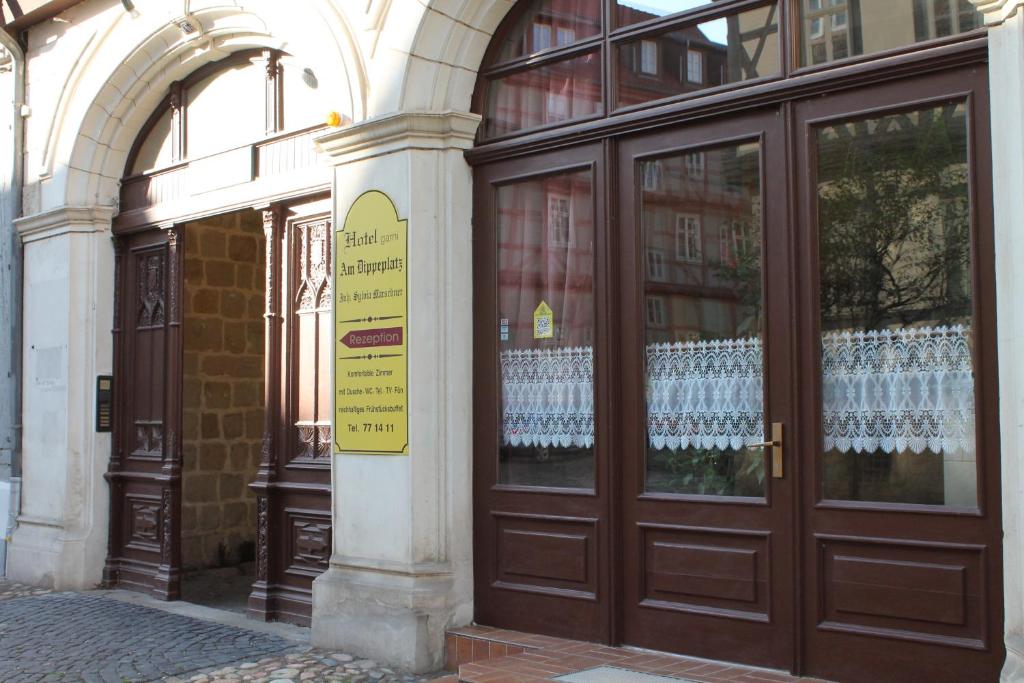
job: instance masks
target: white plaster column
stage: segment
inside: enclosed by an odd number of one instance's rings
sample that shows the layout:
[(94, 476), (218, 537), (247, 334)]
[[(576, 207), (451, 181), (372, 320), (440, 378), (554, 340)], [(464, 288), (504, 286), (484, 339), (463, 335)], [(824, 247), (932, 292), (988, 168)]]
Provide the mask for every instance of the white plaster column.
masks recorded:
[(995, 237), (1000, 409), (1004, 588), (1006, 661), (1002, 675), (1004, 681), (1024, 681), (1024, 500), (1024, 468), (1021, 463), (1024, 440), (1024, 311), (1020, 303), (1024, 298), (1024, 237), (1024, 135), (1024, 0), (971, 0), (985, 15), (989, 28), (989, 66), (992, 125), (994, 222)]
[(110, 458), (111, 436), (94, 431), (95, 375), (111, 373), (112, 347), (114, 260), (110, 236), (111, 207), (65, 207), (17, 220), (15, 224), (24, 244), (23, 429), (22, 441), (23, 457), (22, 505), (8, 553), (8, 577), (15, 581), (72, 590), (91, 588), (100, 584), (107, 546), (109, 493), (103, 476)]
[(472, 618), (472, 294), (471, 173), (462, 152), (471, 146), (480, 117), (446, 111), (442, 113), (402, 113), (373, 119), (323, 135), (317, 142), (335, 165), (335, 221), (342, 222), (355, 199), (368, 190), (381, 190), (394, 201), (400, 219), (408, 219), (409, 289), (408, 349), (409, 357), (409, 456), (334, 455), (332, 471), (334, 548), (328, 571), (313, 583), (313, 643), (318, 646), (341, 649), (419, 672), (434, 670), (442, 665), (445, 628), (469, 623)]

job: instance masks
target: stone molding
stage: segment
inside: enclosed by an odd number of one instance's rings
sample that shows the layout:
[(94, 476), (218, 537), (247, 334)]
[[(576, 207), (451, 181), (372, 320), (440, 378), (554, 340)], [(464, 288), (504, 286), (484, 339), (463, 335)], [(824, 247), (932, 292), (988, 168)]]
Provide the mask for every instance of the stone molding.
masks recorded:
[(1024, 0), (969, 0), (977, 9), (985, 15), (986, 23), (990, 25), (1002, 23), (1016, 12), (1019, 8), (1024, 7)]
[(53, 238), (70, 233), (87, 233), (109, 231), (115, 208), (108, 206), (85, 207), (77, 206), (63, 206), (14, 220), (15, 228), (23, 243)]
[(314, 142), (331, 164), (337, 166), (407, 150), (465, 150), (472, 147), (481, 117), (474, 114), (451, 111), (439, 112), (403, 112), (372, 118), (354, 125), (329, 132), (316, 138)]

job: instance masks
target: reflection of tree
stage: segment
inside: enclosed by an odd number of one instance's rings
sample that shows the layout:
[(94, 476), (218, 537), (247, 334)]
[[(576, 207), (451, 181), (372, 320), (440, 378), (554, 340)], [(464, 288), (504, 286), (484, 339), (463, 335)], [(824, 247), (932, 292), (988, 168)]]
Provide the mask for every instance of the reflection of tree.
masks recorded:
[(969, 223), (967, 193), (965, 124), (956, 104), (944, 107), (824, 128), (818, 134), (819, 174), (818, 183), (820, 283), (821, 309), (827, 327), (876, 329), (893, 324), (909, 325), (918, 322), (944, 323), (969, 315)]

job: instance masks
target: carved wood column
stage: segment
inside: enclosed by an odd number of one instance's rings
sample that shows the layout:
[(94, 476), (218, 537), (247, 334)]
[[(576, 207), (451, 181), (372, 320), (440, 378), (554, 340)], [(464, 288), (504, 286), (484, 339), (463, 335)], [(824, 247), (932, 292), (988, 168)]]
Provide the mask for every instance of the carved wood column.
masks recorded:
[(269, 608), (267, 588), (270, 581), (270, 560), (272, 548), (270, 522), (270, 509), (273, 483), (276, 476), (279, 433), (280, 379), (282, 316), (278, 273), (281, 273), (283, 217), (280, 207), (272, 206), (262, 212), (265, 240), (265, 345), (264, 401), (265, 411), (260, 466), (255, 481), (250, 485), (257, 496), (257, 524), (256, 579), (249, 600), (250, 615), (266, 620), (271, 617), (273, 611)]
[(182, 453), (181, 432), (183, 416), (183, 347), (181, 298), (183, 294), (184, 227), (177, 225), (166, 229), (167, 248), (166, 307), (166, 367), (165, 416), (163, 428), (164, 449), (161, 470), (162, 489), (160, 515), (160, 566), (156, 576), (158, 594), (162, 599), (173, 600), (180, 598), (181, 556), (180, 522)]
[(187, 152), (186, 121), (186, 108), (184, 104), (184, 89), (181, 81), (175, 81), (169, 87), (169, 103), (171, 114), (171, 163), (176, 163), (185, 159)]
[(108, 481), (110, 500), (110, 512), (108, 520), (108, 552), (103, 572), (102, 585), (106, 588), (114, 587), (118, 580), (116, 555), (120, 545), (119, 526), (120, 516), (115, 511), (122, 498), (120, 479), (116, 474), (120, 471), (123, 455), (123, 415), (120, 408), (124, 401), (123, 372), (122, 329), (124, 318), (122, 310), (124, 286), (123, 280), (125, 251), (124, 239), (116, 236), (111, 237), (115, 254), (114, 265), (114, 292), (112, 338), (113, 357), (112, 370), (114, 379), (111, 454), (107, 470), (103, 477)]
[(264, 50), (262, 58), (266, 71), (266, 89), (265, 106), (266, 110), (265, 121), (265, 131), (269, 135), (282, 131), (282, 108), (283, 104), (282, 89), (282, 71), (280, 63), (280, 53), (275, 50)]

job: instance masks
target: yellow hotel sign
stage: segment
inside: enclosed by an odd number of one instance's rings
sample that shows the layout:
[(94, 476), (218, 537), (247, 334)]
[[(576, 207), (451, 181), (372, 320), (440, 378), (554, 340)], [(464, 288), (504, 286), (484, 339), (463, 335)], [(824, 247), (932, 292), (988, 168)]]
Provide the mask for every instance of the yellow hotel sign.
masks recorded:
[(335, 267), (335, 320), (336, 338), (335, 361), (335, 445), (338, 453), (408, 455), (408, 348), (407, 293), (408, 285), (407, 220), (399, 220), (396, 208), (388, 196), (378, 191), (369, 191), (360, 196), (351, 207), (341, 229), (336, 232)]

